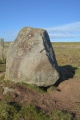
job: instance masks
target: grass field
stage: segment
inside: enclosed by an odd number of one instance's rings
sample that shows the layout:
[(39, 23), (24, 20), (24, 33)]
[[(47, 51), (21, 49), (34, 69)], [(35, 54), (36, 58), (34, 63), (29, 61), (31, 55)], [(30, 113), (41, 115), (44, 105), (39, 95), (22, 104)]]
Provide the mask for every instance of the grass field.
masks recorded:
[(59, 66), (70, 65), (73, 67), (76, 67), (77, 68), (76, 71), (75, 77), (80, 77), (80, 42), (76, 42), (66, 43), (61, 42), (63, 43), (54, 43), (56, 42), (52, 43), (55, 53), (57, 61)]

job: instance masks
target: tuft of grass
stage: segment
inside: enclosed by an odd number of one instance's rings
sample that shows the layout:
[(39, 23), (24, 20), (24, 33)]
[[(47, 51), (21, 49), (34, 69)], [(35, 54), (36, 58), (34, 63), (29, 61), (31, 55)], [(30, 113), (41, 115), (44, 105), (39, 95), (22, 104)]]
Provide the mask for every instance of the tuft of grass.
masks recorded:
[(71, 114), (65, 111), (58, 110), (54, 110), (51, 115), (50, 118), (50, 120), (76, 120), (76, 118)]
[(43, 88), (39, 87), (36, 85), (32, 84), (28, 84), (23, 82), (24, 83), (19, 83), (17, 84), (22, 84), (26, 86), (26, 87), (31, 89), (35, 91), (40, 93), (44, 93), (45, 91)]
[(23, 105), (22, 110), (20, 112), (21, 115), (24, 120), (49, 120), (48, 116), (46, 115), (40, 110), (36, 107), (32, 105), (28, 104), (30, 105), (26, 104), (28, 105)]
[(0, 59), (0, 64), (5, 64), (6, 63), (6, 59), (4, 58), (2, 59)]
[(56, 91), (57, 90), (55, 86), (49, 86), (51, 87), (47, 88), (47, 92), (50, 93), (52, 91)]
[(76, 73), (75, 77), (79, 77), (80, 75), (80, 68), (77, 69), (75, 75)]
[(26, 104), (27, 105), (24, 104), (22, 105), (18, 103), (14, 102), (6, 103), (3, 101), (1, 102), (0, 103), (0, 120), (49, 120), (47, 116), (47, 115), (44, 114), (44, 113), (37, 109), (37, 107), (33, 106), (34, 105)]
[(0, 78), (0, 84), (4, 83), (4, 80), (5, 74), (3, 73)]
[(6, 68), (6, 64), (4, 63), (0, 63), (0, 72), (5, 72)]

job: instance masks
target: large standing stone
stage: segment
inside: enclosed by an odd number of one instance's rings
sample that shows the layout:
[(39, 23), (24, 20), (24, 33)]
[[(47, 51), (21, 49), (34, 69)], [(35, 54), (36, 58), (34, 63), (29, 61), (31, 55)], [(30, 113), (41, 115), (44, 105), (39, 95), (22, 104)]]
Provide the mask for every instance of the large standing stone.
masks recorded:
[(11, 80), (17, 82), (25, 82), (29, 84), (34, 84), (38, 86), (48, 86), (52, 85), (59, 79), (59, 75), (57, 71), (58, 69), (58, 67), (55, 56), (50, 40), (48, 34), (46, 30), (40, 29), (35, 28), (25, 27), (19, 33), (16, 39), (13, 44), (11, 44), (7, 53), (6, 66), (6, 70), (5, 79)]
[(3, 53), (4, 43), (4, 39), (0, 38), (0, 59), (2, 62), (3, 58)]

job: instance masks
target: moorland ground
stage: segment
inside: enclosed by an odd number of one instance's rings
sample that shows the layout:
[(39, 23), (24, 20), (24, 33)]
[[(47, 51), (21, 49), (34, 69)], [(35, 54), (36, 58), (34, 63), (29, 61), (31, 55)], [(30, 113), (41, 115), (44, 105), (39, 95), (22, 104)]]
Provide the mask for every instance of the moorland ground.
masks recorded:
[[(72, 77), (70, 76), (68, 76), (66, 80), (62, 81), (55, 86), (54, 85), (50, 87), (46, 88), (40, 88), (34, 85), (29, 85), (22, 83), (13, 83), (10, 81), (4, 81), (5, 67), (6, 63), (0, 63), (0, 120), (63, 120), (75, 120), (80, 119), (80, 43), (73, 42), (75, 43), (52, 43), (55, 53), (58, 64), (60, 66), (65, 68), (66, 66), (70, 71), (70, 69), (74, 71)], [(6, 94), (4, 94), (5, 92), (5, 88), (7, 87), (8, 89), (12, 89), (15, 91), (13, 92), (6, 92)], [(5, 49), (7, 48), (5, 45)], [(64, 71), (63, 71), (64, 73), (66, 72)]]

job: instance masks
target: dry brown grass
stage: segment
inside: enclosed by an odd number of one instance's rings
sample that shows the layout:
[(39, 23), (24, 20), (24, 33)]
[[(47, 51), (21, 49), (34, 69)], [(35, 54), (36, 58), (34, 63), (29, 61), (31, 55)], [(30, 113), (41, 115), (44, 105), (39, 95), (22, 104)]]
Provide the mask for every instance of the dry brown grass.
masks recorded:
[(70, 65), (77, 68), (75, 76), (78, 77), (80, 77), (80, 42), (74, 42), (72, 43), (52, 43), (55, 53), (57, 61), (59, 66)]

